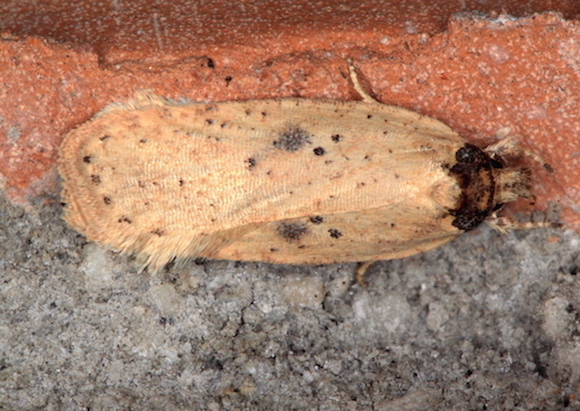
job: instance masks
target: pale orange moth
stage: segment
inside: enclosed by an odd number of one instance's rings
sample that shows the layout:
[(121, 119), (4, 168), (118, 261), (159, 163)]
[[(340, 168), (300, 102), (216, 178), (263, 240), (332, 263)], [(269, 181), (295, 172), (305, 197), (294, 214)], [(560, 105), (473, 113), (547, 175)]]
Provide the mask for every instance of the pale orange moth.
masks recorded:
[(174, 258), (200, 258), (254, 261), (287, 264), (319, 264), (384, 260), (408, 256), (437, 247), (478, 226), (503, 204), (530, 195), (530, 173), (522, 168), (505, 167), (492, 149), (480, 150), (438, 120), (395, 106), (384, 105), (365, 94), (351, 68), (352, 81), (364, 101), (343, 101), (294, 98), (205, 103), (174, 103), (152, 94), (142, 94), (128, 103), (111, 105), (66, 135), (60, 148), (59, 169), (63, 182), (64, 217), (70, 226), (92, 240), (121, 251), (138, 254), (154, 272)]

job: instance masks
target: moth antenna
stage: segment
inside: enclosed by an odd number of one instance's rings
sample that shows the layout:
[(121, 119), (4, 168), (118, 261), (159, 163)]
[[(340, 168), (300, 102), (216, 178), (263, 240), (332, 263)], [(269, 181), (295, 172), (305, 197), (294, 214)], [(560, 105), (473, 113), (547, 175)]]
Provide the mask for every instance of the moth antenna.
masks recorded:
[[(490, 155), (494, 159), (503, 157), (504, 156), (512, 156), (519, 157), (524, 156), (529, 158), (540, 165), (551, 174), (555, 172), (554, 168), (548, 163), (538, 154), (521, 146), (514, 135), (507, 135), (497, 142), (484, 149), (484, 151)], [(508, 128), (506, 132), (510, 132)]]
[(371, 103), (380, 103), (379, 101), (366, 92), (360, 81), (359, 76), (351, 58), (347, 59), (348, 65), (349, 75), (354, 87), (355, 91), (357, 92), (364, 102)]

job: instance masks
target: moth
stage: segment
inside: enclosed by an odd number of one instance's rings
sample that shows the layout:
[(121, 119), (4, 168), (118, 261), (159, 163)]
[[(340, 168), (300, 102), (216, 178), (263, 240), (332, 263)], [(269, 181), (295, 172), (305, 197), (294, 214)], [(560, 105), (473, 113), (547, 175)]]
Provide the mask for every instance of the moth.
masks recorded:
[(527, 169), (507, 166), (494, 151), (498, 146), (483, 150), (471, 144), (443, 122), (399, 107), (384, 105), (365, 93), (351, 66), (351, 78), (363, 101), (320, 100), (296, 98), (200, 103), (175, 103), (152, 94), (141, 94), (129, 102), (109, 106), (65, 136), (60, 147), (58, 165), (63, 184), (64, 217), (68, 224), (91, 240), (120, 251), (138, 254), (153, 272), (175, 258), (199, 258), (254, 261), (287, 264), (318, 264), (385, 260), (409, 256), (435, 248), (480, 225), (505, 203), (531, 196), (531, 175)]

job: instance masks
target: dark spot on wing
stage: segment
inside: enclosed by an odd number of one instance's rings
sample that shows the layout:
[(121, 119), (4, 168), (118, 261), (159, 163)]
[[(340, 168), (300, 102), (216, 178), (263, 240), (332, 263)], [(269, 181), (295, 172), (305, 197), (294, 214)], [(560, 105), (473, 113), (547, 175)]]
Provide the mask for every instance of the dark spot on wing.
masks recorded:
[(278, 227), (277, 231), (279, 235), (283, 237), (286, 241), (291, 242), (300, 240), (308, 231), (305, 225), (300, 223), (281, 223)]
[(257, 160), (254, 158), (251, 157), (247, 159), (246, 158), (245, 162), (248, 166), (248, 169), (251, 169), (255, 167), (257, 163)]
[(335, 229), (329, 229), (328, 231), (331, 237), (335, 239), (337, 239), (341, 237), (343, 235), (339, 230)]
[(279, 138), (273, 142), (274, 147), (286, 151), (290, 152), (294, 152), (302, 148), (306, 144), (310, 144), (312, 135), (305, 130), (300, 127), (296, 126), (292, 126), (279, 133)]
[(321, 156), (325, 154), (325, 149), (322, 147), (318, 147), (313, 150), (313, 151), (315, 155), (320, 156)]
[(316, 224), (321, 224), (324, 220), (322, 216), (313, 216), (309, 219), (311, 223)]

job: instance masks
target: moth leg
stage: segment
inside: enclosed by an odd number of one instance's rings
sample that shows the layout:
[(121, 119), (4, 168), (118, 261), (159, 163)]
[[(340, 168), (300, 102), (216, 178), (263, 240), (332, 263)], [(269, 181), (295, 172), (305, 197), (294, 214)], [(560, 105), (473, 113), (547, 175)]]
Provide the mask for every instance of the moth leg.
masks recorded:
[[(526, 156), (539, 164), (546, 170), (552, 174), (555, 170), (538, 154), (521, 146), (513, 135), (507, 135), (497, 142), (485, 148), (484, 151), (493, 156), (500, 156), (504, 155), (511, 156)], [(509, 132), (509, 129), (503, 129), (497, 134), (504, 134), (505, 132)]]
[(366, 287), (367, 285), (365, 280), (364, 277), (368, 269), (375, 261), (367, 261), (365, 262), (361, 262), (357, 268), (355, 278), (356, 278), (356, 282), (362, 287)]
[(355, 67), (351, 58), (347, 59), (350, 79), (351, 79), (354, 88), (359, 95), (363, 100), (364, 102), (371, 103), (381, 103), (374, 98), (368, 93), (364, 89), (361, 83)]
[(540, 221), (520, 222), (516, 221), (509, 217), (505, 216), (498, 216), (495, 212), (485, 220), (485, 221), (488, 226), (494, 230), (499, 232), (503, 234), (507, 234), (511, 230), (525, 230), (537, 228), (559, 228), (563, 226), (562, 224), (554, 222), (546, 221)]

